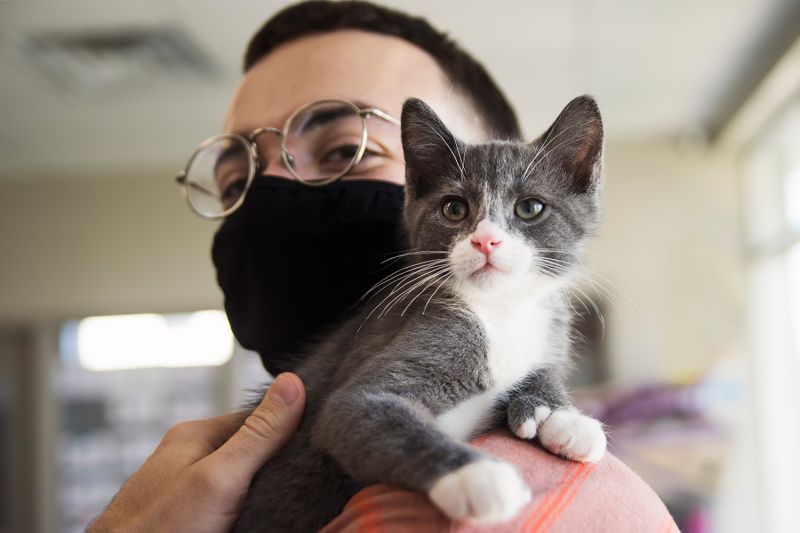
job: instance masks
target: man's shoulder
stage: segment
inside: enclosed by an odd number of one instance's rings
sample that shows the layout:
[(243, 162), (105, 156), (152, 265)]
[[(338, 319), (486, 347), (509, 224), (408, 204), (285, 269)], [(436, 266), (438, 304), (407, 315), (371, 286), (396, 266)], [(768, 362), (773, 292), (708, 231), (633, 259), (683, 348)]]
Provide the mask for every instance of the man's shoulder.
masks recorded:
[(661, 500), (643, 480), (609, 452), (598, 463), (580, 463), (563, 459), (544, 450), (534, 442), (524, 441), (503, 430), (497, 430), (473, 440), (471, 444), (488, 455), (515, 465), (526, 480), (533, 495), (530, 503), (509, 522), (493, 526), (481, 526), (465, 523), (451, 523), (423, 494), (399, 489), (384, 485), (375, 485), (364, 489), (351, 499), (343, 513), (324, 529), (325, 533), (360, 531), (406, 531), (423, 532), (446, 531), (470, 532), (485, 531), (546, 531), (556, 528), (561, 531), (670, 532), (678, 529)]

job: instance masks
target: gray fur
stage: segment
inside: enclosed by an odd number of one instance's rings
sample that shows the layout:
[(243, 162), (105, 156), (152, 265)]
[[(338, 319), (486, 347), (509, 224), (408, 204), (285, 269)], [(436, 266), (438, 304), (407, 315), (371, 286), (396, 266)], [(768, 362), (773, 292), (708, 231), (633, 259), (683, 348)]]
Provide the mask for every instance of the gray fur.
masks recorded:
[[(603, 134), (599, 111), (591, 97), (579, 97), (570, 103), (546, 133), (531, 144), (497, 141), (468, 146), (455, 138), (427, 105), (413, 98), (404, 104), (402, 134), (407, 166), (406, 223), (412, 249), (423, 253), (407, 256), (410, 277), (399, 276), (375, 291), (356, 313), (299, 358), (305, 362), (295, 369), (307, 388), (307, 410), (298, 431), (283, 451), (260, 470), (251, 486), (247, 501), (235, 526), (236, 531), (316, 531), (338, 514), (349, 498), (364, 484), (380, 482), (426, 492), (439, 477), (482, 457), (478, 451), (448, 436), (436, 425), (437, 417), (472, 397), (494, 387), (487, 363), (491, 340), (447, 270), (426, 270), (425, 260), (445, 258), (455, 243), (469, 235), (484, 217), (503, 222), (512, 234), (538, 250), (543, 262), (536, 265), (542, 276), (567, 279), (580, 265), (580, 249), (599, 223), (600, 166)], [(496, 397), (487, 423), (471, 429), (473, 435), (506, 422), (515, 430), (542, 404), (553, 409), (570, 404), (562, 381), (570, 350), (570, 318), (563, 294), (559, 292), (542, 300), (541, 306), (553, 315), (548, 327), (546, 359)], [(546, 204), (546, 212), (532, 223), (513, 216), (516, 199), (535, 195)], [(454, 194), (469, 201), (470, 211), (466, 220), (455, 224), (441, 215), (442, 199)]]

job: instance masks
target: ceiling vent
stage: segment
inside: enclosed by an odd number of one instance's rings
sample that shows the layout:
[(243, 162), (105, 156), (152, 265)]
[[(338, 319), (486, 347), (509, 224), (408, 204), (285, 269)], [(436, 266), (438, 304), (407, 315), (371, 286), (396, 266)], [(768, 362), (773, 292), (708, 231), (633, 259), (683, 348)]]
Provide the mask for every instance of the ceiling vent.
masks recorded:
[(186, 79), (215, 79), (219, 68), (181, 31), (172, 27), (131, 28), (64, 34), (65, 33), (26, 36), (17, 42), (17, 49), (22, 60), (39, 71), (61, 88), (70, 92), (95, 94), (118, 91), (122, 89)]

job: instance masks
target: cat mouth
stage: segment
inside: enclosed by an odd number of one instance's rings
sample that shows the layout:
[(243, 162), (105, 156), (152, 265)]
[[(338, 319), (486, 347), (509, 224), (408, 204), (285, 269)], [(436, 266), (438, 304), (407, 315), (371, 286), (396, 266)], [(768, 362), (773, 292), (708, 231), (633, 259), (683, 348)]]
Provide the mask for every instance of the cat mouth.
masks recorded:
[(487, 260), (484, 265), (480, 267), (471, 273), (469, 277), (471, 278), (484, 277), (492, 275), (504, 274), (508, 273), (506, 271), (498, 267)]

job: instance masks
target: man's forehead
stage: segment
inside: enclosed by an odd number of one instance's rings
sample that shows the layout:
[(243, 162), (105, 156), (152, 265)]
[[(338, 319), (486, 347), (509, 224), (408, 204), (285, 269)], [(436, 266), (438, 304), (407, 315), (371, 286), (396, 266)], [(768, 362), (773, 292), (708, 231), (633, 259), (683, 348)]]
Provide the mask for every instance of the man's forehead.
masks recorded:
[(282, 45), (263, 58), (245, 74), (231, 105), (224, 126), (225, 131), (244, 133), (263, 126), (281, 127), (288, 116), (297, 108), (311, 102), (324, 99), (339, 99), (353, 101), (366, 107), (374, 106), (399, 117), (403, 103), (408, 97), (415, 96), (426, 101), (450, 123), (463, 122), (464, 126), (453, 124), (455, 130), (463, 129), (465, 136), (471, 136), (474, 120), (462, 96), (456, 92), (437, 63), (426, 52), (398, 38), (360, 31), (346, 30), (300, 38)]

